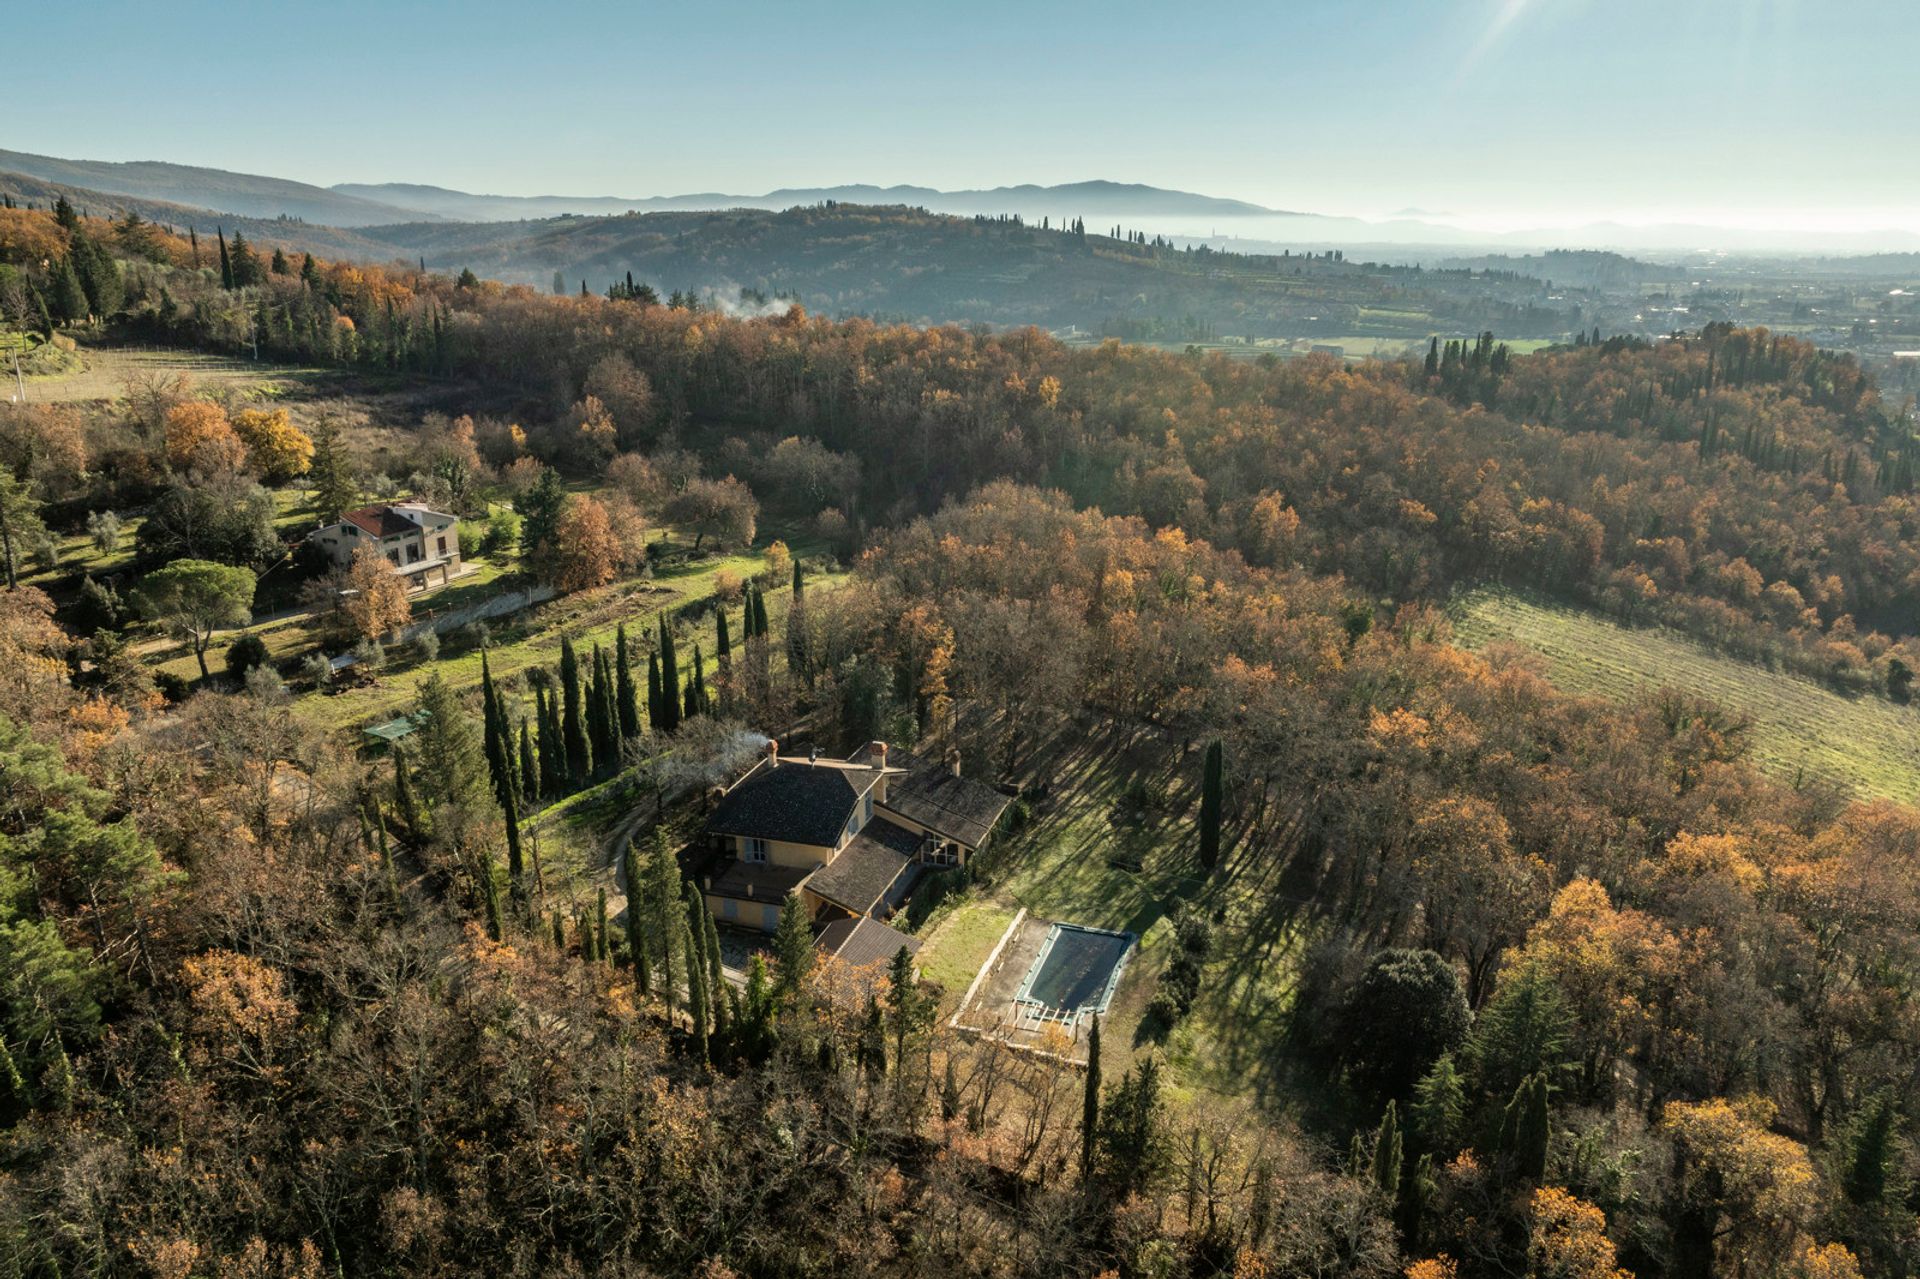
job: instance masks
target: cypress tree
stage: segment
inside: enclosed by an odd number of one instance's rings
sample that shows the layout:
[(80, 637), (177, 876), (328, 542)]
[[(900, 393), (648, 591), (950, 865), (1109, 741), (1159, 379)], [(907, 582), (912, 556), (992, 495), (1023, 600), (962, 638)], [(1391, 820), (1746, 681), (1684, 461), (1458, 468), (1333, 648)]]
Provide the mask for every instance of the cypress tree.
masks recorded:
[(520, 792), (530, 803), (538, 800), (540, 792), (540, 784), (531, 734), (527, 722), (522, 719), (518, 734), (518, 759)]
[(514, 787), (510, 783), (502, 792), (500, 797), (506, 832), (509, 880), (512, 892), (517, 899), (524, 896), (524, 865), (517, 795)]
[(602, 651), (596, 643), (593, 650), (588, 676), (584, 688), (584, 721), (590, 754), (592, 775), (596, 777), (604, 776), (608, 770), (610, 751), (608, 741), (608, 727), (603, 718), (604, 702), (602, 691), (606, 665)]
[(699, 1044), (702, 1061), (708, 1056), (712, 998), (710, 992), (708, 967), (702, 954), (705, 926), (702, 921), (708, 914), (704, 901), (694, 883), (688, 882), (684, 886), (687, 926), (689, 1009), (693, 1020), (695, 1037)]
[(1089, 1034), (1087, 1071), (1084, 1085), (1081, 1130), (1080, 1174), (1083, 1182), (1091, 1179), (1094, 1167), (1099, 1130), (1101, 1075), (1101, 1029), (1100, 1016), (1096, 1013), (1093, 1017)]
[(564, 773), (564, 755), (552, 708), (552, 694), (546, 687), (535, 687), (536, 704), (535, 711), (540, 779), (540, 791), (543, 797), (551, 797), (561, 792)]
[(618, 720), (621, 736), (629, 740), (637, 738), (641, 732), (635, 684), (632, 674), (631, 656), (624, 624), (617, 627), (615, 659)]
[(1535, 1073), (1518, 1086), (1503, 1113), (1499, 1143), (1508, 1160), (1513, 1177), (1538, 1184), (1544, 1179), (1550, 1133), (1547, 1080), (1544, 1073)]
[(635, 840), (629, 840), (624, 853), (623, 871), (626, 884), (627, 904), (625, 915), (630, 957), (635, 969), (637, 987), (642, 995), (650, 994), (650, 976), (644, 919), (641, 907), (642, 897), (643, 869)]
[(716, 679), (719, 686), (719, 708), (723, 715), (731, 712), (733, 704), (733, 682), (731, 676), (731, 646), (726, 608), (722, 604), (716, 611)]
[(663, 731), (665, 714), (662, 707), (662, 691), (658, 658), (656, 654), (650, 653), (648, 659), (648, 723), (651, 730), (656, 733)]
[(556, 951), (564, 951), (565, 947), (564, 918), (557, 910), (551, 917), (551, 940)]
[(789, 892), (783, 902), (773, 943), (776, 991), (782, 998), (791, 998), (799, 992), (813, 964), (814, 950), (810, 922), (803, 900), (797, 892)]
[(1377, 1134), (1371, 1164), (1371, 1179), (1375, 1186), (1390, 1203), (1398, 1201), (1403, 1157), (1403, 1142), (1398, 1122), (1397, 1105), (1389, 1099)]
[(504, 926), (501, 904), (491, 862), (482, 869), (483, 889), (487, 931), (490, 938), (497, 943), (503, 940)]
[(562, 637), (560, 672), (563, 701), (563, 721), (562, 730), (569, 783), (577, 787), (585, 783), (591, 771), (590, 747), (584, 730), (580, 665), (570, 638)]
[(764, 592), (756, 588), (753, 594), (753, 599), (755, 634), (763, 639), (769, 635), (768, 615), (765, 600)]
[(696, 642), (694, 653), (694, 669), (693, 680), (689, 690), (696, 715), (710, 713), (710, 701), (704, 674), (704, 661), (700, 645)]
[(662, 732), (670, 734), (677, 730), (681, 716), (680, 696), (681, 690), (673, 632), (667, 617), (663, 614), (660, 623), (660, 663), (663, 721), (659, 726)]
[(1200, 817), (1199, 859), (1202, 866), (1210, 872), (1216, 865), (1219, 857), (1222, 813), (1223, 768), (1223, 749), (1221, 741), (1215, 740), (1207, 748), (1204, 765)]
[(791, 586), (793, 597), (797, 600), (804, 595), (804, 575), (801, 563), (797, 558), (793, 561)]
[(192, 267), (197, 271), (201, 265), (199, 248), (197, 238), (197, 231), (190, 226), (189, 233)]
[(1846, 1133), (1842, 1145), (1842, 1188), (1848, 1201), (1861, 1206), (1877, 1204), (1885, 1200), (1895, 1155), (1894, 1141), (1897, 1118), (1890, 1097), (1882, 1093), (1868, 1103)]
[(612, 668), (612, 659), (610, 655), (598, 659), (601, 671), (597, 686), (601, 704), (599, 713), (606, 744), (606, 772), (610, 775), (618, 771), (620, 764), (622, 741), (621, 726), (615, 675)]
[(487, 655), (482, 651), (484, 751), (495, 794), (504, 810), (508, 805), (513, 787), (512, 761), (504, 711), (490, 673)]
[(394, 804), (396, 812), (410, 833), (418, 834), (420, 827), (420, 812), (411, 781), (405, 748), (396, 744), (392, 751), (395, 771), (394, 794)]
[(684, 691), (683, 719), (690, 720), (698, 716), (700, 712), (698, 697), (698, 690), (693, 681), (689, 680), (686, 685)]
[(235, 287), (233, 267), (226, 243), (224, 239), (223, 229), (217, 227), (217, 236), (219, 240), (219, 258), (223, 289), (231, 290)]
[(677, 994), (673, 960), (681, 894), (678, 885), (681, 877), (672, 847), (665, 829), (656, 827), (654, 848), (646, 866), (646, 899), (661, 962), (658, 971), (658, 986), (671, 1016), (675, 1009)]

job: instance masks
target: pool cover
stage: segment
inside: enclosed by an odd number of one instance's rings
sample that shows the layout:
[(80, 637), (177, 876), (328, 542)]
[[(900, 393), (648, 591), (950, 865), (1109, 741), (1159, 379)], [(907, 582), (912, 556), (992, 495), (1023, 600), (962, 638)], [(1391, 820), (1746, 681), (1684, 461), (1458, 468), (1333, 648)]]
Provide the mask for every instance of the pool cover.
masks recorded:
[(1070, 1018), (1083, 1011), (1104, 1012), (1123, 964), (1134, 942), (1132, 934), (1093, 929), (1069, 924), (1054, 924), (1017, 999), (1023, 1003), (1039, 1006), (1052, 1016)]

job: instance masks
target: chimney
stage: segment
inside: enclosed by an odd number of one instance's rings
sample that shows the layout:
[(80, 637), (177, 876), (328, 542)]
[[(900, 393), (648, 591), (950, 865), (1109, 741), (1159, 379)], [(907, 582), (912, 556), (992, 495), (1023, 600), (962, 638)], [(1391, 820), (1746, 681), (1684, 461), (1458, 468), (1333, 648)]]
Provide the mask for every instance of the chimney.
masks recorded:
[(765, 746), (767, 766), (771, 767), (778, 767), (778, 744), (776, 740), (769, 738)]
[(868, 753), (876, 762), (877, 768), (884, 769), (887, 765), (889, 748), (887, 743), (883, 741), (871, 741), (868, 745)]
[(702, 877), (703, 890), (707, 891), (711, 891), (711, 886), (712, 880), (710, 875)]
[(749, 900), (754, 899), (754, 885), (749, 881), (746, 886), (746, 895)]
[(957, 778), (962, 775), (962, 760), (961, 755), (957, 747), (949, 747), (946, 756), (946, 762), (952, 775)]

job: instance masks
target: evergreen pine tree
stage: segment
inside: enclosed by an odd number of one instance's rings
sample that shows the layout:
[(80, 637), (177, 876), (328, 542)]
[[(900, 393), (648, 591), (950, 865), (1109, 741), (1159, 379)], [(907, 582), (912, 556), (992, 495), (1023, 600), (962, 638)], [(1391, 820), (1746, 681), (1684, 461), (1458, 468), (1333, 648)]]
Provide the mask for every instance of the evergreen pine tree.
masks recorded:
[(617, 711), (620, 733), (623, 738), (629, 740), (637, 738), (641, 732), (635, 684), (632, 673), (631, 655), (625, 628), (623, 623), (617, 628), (615, 654)]
[(1462, 1138), (1466, 1107), (1464, 1088), (1451, 1053), (1440, 1055), (1428, 1072), (1416, 1085), (1409, 1117), (1412, 1134), (1420, 1147), (1446, 1160), (1459, 1150)]
[(569, 784), (576, 787), (584, 785), (591, 771), (590, 748), (584, 727), (581, 676), (578, 659), (570, 638), (562, 637), (560, 675), (562, 690), (562, 731)]
[(344, 512), (358, 505), (359, 489), (350, 461), (341, 442), (337, 423), (330, 417), (321, 420), (312, 433), (313, 453), (305, 480), (311, 497), (313, 511), (322, 524), (336, 522)]
[(71, 261), (63, 258), (54, 266), (49, 285), (49, 305), (51, 317), (63, 324), (83, 323), (90, 315), (90, 304), (80, 279)]
[(491, 675), (487, 654), (482, 652), (483, 748), (495, 795), (504, 809), (509, 802), (513, 785), (511, 757), (504, 711)]
[(1207, 748), (1204, 765), (1200, 815), (1199, 859), (1202, 866), (1210, 872), (1217, 864), (1219, 855), (1222, 819), (1223, 763), (1223, 749), (1221, 741), (1215, 740)]
[(312, 254), (308, 252), (304, 256), (299, 276), (303, 284), (310, 288), (317, 288), (322, 282), (317, 264)]

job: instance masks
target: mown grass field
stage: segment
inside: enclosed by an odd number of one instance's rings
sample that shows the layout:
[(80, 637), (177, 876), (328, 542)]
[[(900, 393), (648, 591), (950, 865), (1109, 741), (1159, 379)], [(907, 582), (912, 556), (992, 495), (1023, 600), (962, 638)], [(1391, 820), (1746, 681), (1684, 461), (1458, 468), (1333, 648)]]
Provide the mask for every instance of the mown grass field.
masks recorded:
[(1899, 706), (1876, 696), (1849, 697), (1810, 680), (1723, 655), (1686, 636), (1663, 630), (1630, 628), (1580, 608), (1499, 589), (1483, 589), (1462, 597), (1452, 606), (1456, 637), (1463, 646), (1479, 651), (1497, 643), (1513, 643), (1541, 654), (1550, 680), (1567, 691), (1623, 701), (1669, 685), (1703, 695), (1752, 718), (1752, 758), (1758, 766), (1783, 781), (1822, 777), (1862, 794), (1920, 803), (1920, 709)]
[(197, 388), (230, 387), (237, 394), (270, 398), (289, 384), (306, 384), (339, 377), (336, 372), (319, 368), (308, 368), (172, 348), (105, 347), (83, 343), (74, 366), (52, 376), (27, 378), (29, 402), (86, 402), (118, 399), (124, 393), (128, 380), (141, 374), (186, 374)]

